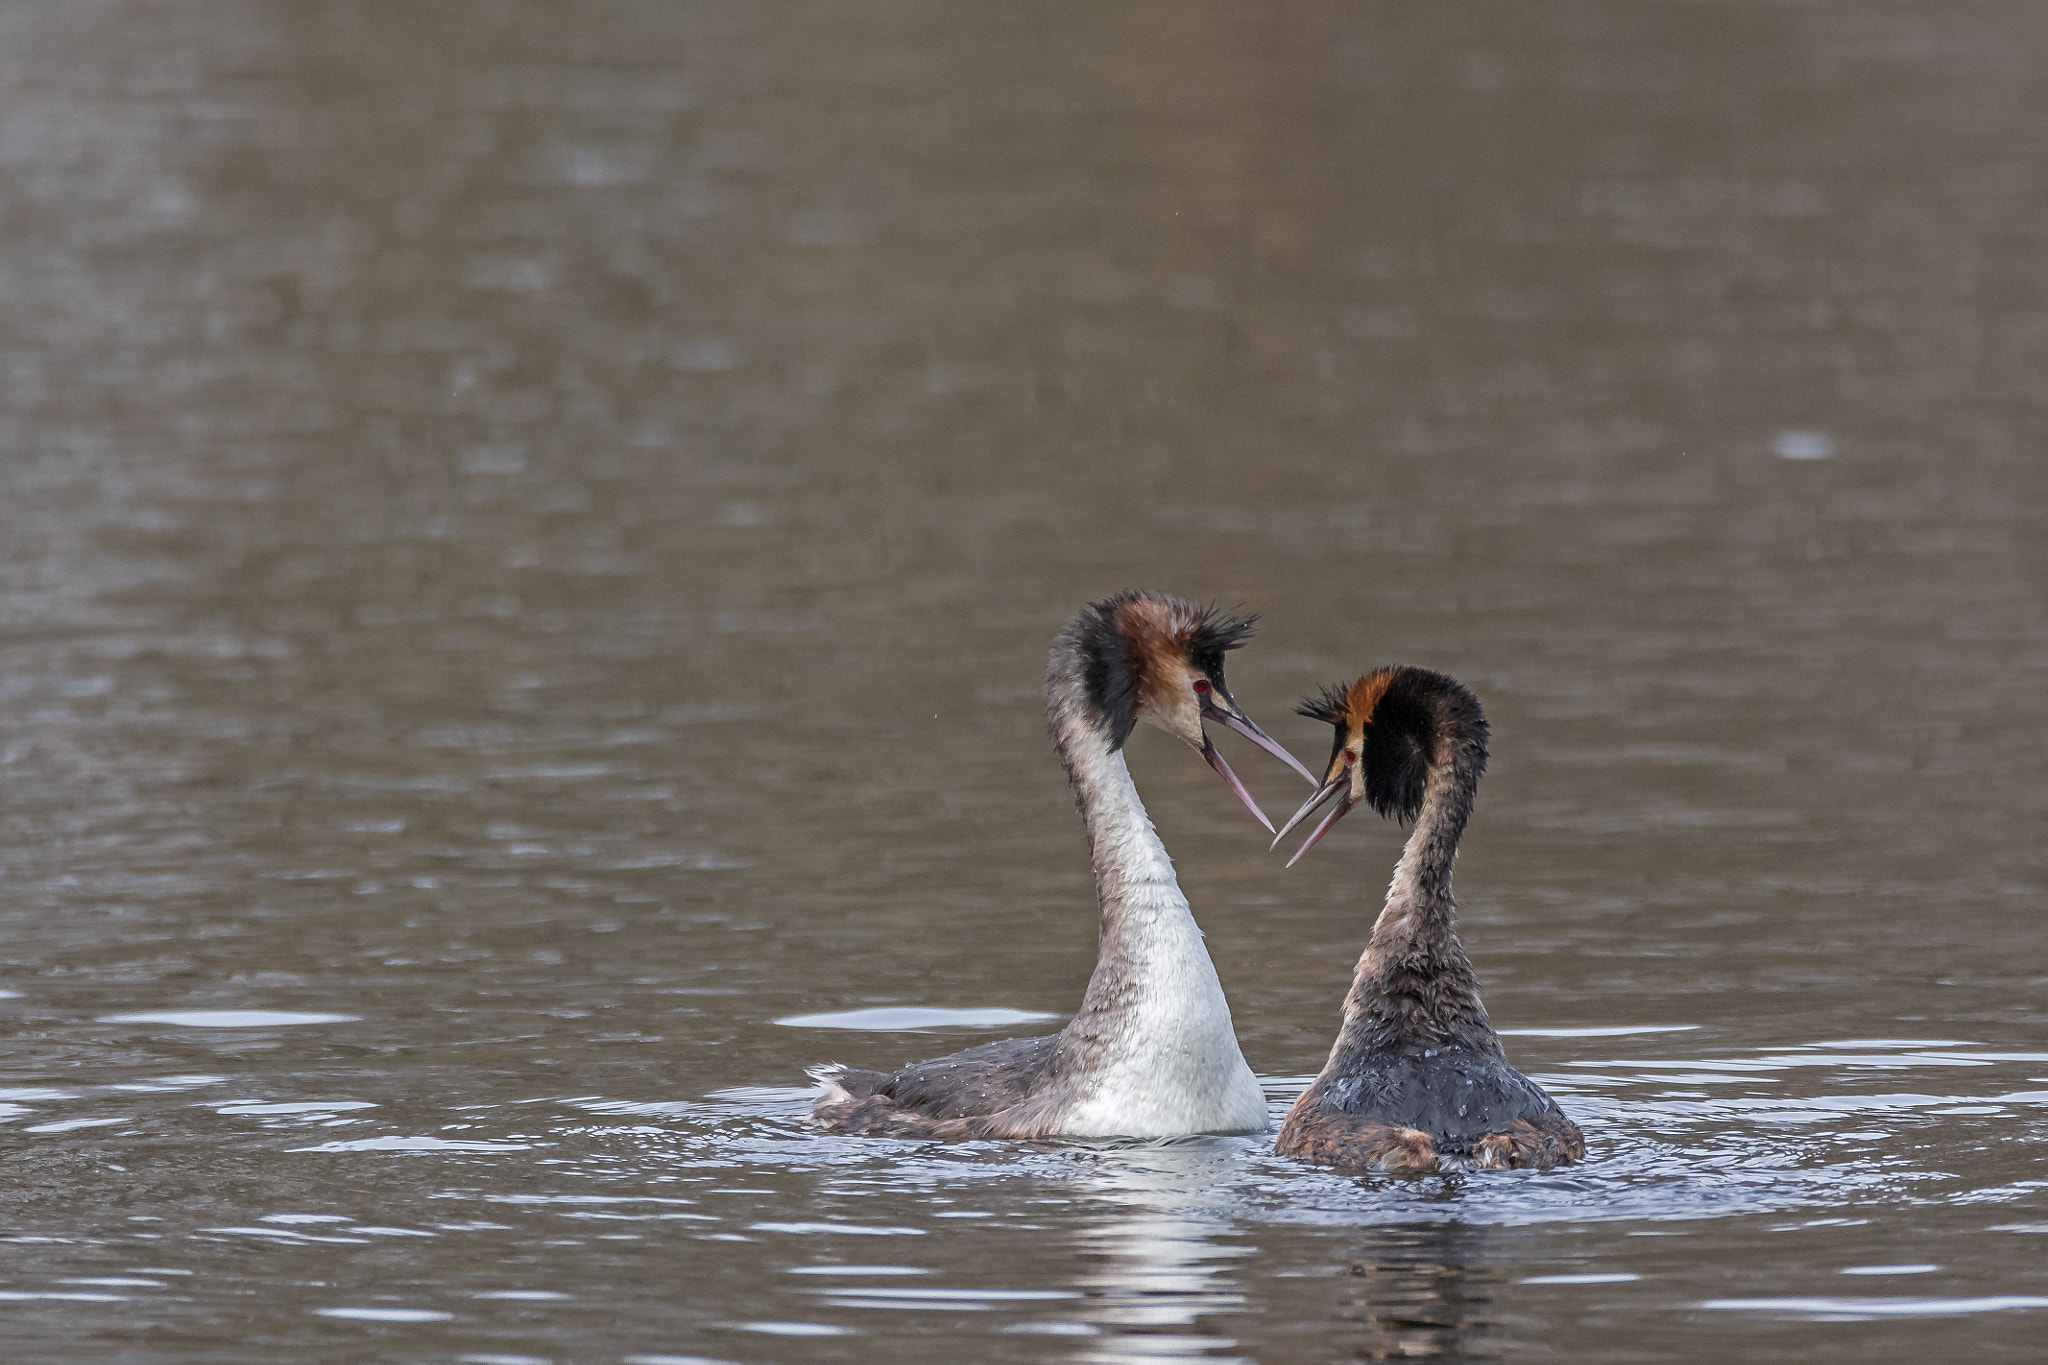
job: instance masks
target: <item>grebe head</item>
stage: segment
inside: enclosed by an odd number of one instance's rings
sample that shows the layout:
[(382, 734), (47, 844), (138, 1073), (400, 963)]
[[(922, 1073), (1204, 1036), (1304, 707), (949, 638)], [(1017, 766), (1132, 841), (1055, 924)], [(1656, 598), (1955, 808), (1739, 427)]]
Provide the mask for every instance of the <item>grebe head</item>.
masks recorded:
[(1256, 617), (1231, 615), (1163, 594), (1146, 591), (1127, 591), (1090, 605), (1077, 620), (1073, 631), (1081, 660), (1083, 689), (1087, 702), (1107, 730), (1112, 748), (1119, 748), (1139, 721), (1154, 725), (1195, 748), (1264, 826), (1272, 826), (1205, 733), (1203, 721), (1214, 721), (1240, 733), (1314, 783), (1314, 775), (1253, 722), (1231, 696), (1224, 677), (1224, 656), (1250, 638)]
[(1296, 714), (1330, 723), (1335, 731), (1331, 757), (1317, 790), (1276, 834), (1275, 842), (1334, 797), (1338, 802), (1288, 862), (1289, 867), (1318, 842), (1335, 823), (1359, 804), (1368, 805), (1380, 815), (1408, 823), (1421, 811), (1429, 771), (1443, 756), (1447, 745), (1464, 744), (1470, 751), (1476, 777), (1486, 761), (1487, 726), (1477, 699), (1461, 684), (1446, 675), (1407, 665), (1376, 669), (1349, 684), (1337, 684), (1302, 702)]

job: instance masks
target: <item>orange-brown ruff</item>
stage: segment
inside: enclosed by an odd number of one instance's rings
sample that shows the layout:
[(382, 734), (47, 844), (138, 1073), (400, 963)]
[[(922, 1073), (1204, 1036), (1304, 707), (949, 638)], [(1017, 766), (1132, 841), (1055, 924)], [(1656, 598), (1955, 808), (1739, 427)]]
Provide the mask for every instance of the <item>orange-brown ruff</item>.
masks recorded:
[(1089, 606), (1053, 642), (1046, 680), (1048, 727), (1082, 811), (1095, 870), (1101, 915), (1100, 954), (1079, 1011), (1055, 1036), (994, 1042), (887, 1073), (834, 1065), (813, 1071), (822, 1088), (813, 1121), (833, 1132), (940, 1139), (1105, 1136), (1157, 1137), (1262, 1129), (1267, 1122), (1262, 1091), (1239, 1051), (1226, 1003), (1200, 933), (1125, 767), (1122, 746), (1138, 720), (1156, 724), (1199, 750), (1255, 813), (1257, 809), (1203, 733), (1203, 720), (1215, 720), (1284, 755), (1236, 706), (1223, 682), (1223, 655), (1248, 636), (1252, 624), (1155, 593), (1128, 592)]
[(1511, 1067), (1480, 998), (1476, 979), (1456, 932), (1451, 867), (1486, 760), (1487, 726), (1477, 699), (1455, 679), (1415, 667), (1383, 668), (1303, 704), (1301, 714), (1333, 723), (1337, 735), (1324, 785), (1289, 826), (1331, 798), (1340, 802), (1303, 849), (1357, 803), (1415, 824), (1344, 1004), (1342, 1029), (1320, 1074), (1288, 1112), (1276, 1145), (1278, 1152), (1348, 1172), (1426, 1173), (1453, 1166), (1546, 1168), (1577, 1161), (1585, 1152), (1581, 1132), (1538, 1085)]

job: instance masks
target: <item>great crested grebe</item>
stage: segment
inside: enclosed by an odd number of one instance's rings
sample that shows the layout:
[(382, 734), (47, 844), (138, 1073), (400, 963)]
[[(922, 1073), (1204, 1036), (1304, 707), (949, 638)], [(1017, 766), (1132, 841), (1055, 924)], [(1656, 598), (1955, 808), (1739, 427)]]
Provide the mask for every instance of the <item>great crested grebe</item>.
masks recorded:
[(1488, 727), (1476, 697), (1455, 679), (1422, 668), (1386, 667), (1304, 702), (1298, 713), (1333, 724), (1336, 738), (1324, 782), (1279, 833), (1283, 835), (1334, 797), (1338, 802), (1289, 861), (1289, 867), (1359, 803), (1414, 825), (1345, 1001), (1342, 1027), (1323, 1069), (1286, 1115), (1276, 1146), (1279, 1153), (1350, 1172), (1426, 1173), (1455, 1166), (1548, 1168), (1578, 1160), (1585, 1150), (1580, 1130), (1538, 1085), (1511, 1067), (1481, 1000), (1475, 975), (1456, 933), (1452, 875), (1454, 859), (1487, 758)]
[(1249, 637), (1254, 619), (1231, 617), (1158, 593), (1130, 590), (1084, 608), (1054, 641), (1046, 674), (1048, 729), (1073, 788), (1091, 848), (1100, 910), (1099, 957), (1079, 1011), (1058, 1035), (993, 1042), (886, 1073), (827, 1064), (809, 1073), (823, 1087), (812, 1119), (832, 1132), (933, 1138), (1154, 1137), (1260, 1130), (1268, 1123), (1262, 1089), (1242, 1058), (1220, 984), (1173, 868), (1129, 776), (1121, 747), (1138, 721), (1148, 722), (1194, 746), (1268, 830), (1272, 827), (1202, 730), (1205, 718), (1236, 730), (1314, 782), (1312, 774), (1247, 718), (1224, 685), (1224, 655)]

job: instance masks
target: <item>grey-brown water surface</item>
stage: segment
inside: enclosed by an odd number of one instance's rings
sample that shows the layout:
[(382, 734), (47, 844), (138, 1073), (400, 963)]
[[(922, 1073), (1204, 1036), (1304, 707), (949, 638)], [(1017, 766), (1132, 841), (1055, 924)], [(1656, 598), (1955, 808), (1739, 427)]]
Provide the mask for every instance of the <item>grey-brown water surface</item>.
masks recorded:
[[(1141, 1359), (2027, 1360), (2048, 1340), (2048, 1042), (2043, 1042), (2048, 548), (2048, 10), (2022, 3), (953, 6), (937, 4), (195, 4), (12, 5), (0, 20), (0, 1056), (0, 1333), (8, 1359), (47, 1361), (1115, 1361)], [(1328, 739), (1287, 712), (1301, 692), (1397, 660), (1458, 673), (1489, 706), (1496, 754), (1459, 872), (1466, 938), (1514, 1055), (1586, 1128), (1580, 1170), (1399, 1183), (1304, 1172), (1252, 1137), (1037, 1148), (823, 1139), (804, 1130), (803, 1067), (827, 1057), (889, 1065), (993, 1035), (957, 1020), (1071, 1009), (1093, 960), (1092, 895), (1078, 822), (1042, 733), (1037, 684), (1047, 640), (1081, 601), (1139, 583), (1264, 611), (1231, 681), (1249, 711), (1311, 761)], [(1276, 1112), (1319, 1064), (1400, 835), (1356, 816), (1291, 872), (1191, 753), (1147, 733), (1131, 764), (1178, 864)], [(1277, 813), (1302, 793), (1279, 766), (1226, 738), (1241, 774)]]

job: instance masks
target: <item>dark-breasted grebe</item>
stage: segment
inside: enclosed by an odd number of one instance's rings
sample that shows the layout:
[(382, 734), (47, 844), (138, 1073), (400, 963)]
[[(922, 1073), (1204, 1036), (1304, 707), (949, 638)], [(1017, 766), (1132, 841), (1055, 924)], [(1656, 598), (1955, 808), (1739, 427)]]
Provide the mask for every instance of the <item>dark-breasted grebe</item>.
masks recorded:
[(1303, 703), (1299, 714), (1333, 723), (1336, 741), (1323, 784), (1281, 830), (1282, 835), (1334, 797), (1338, 803), (1310, 835), (1289, 865), (1317, 843), (1339, 818), (1359, 804), (1414, 824), (1344, 1004), (1342, 1029), (1321, 1072), (1288, 1112), (1277, 1143), (1279, 1153), (1352, 1172), (1426, 1173), (1450, 1166), (1546, 1168), (1578, 1160), (1584, 1153), (1582, 1133), (1538, 1085), (1511, 1067), (1480, 998), (1476, 978), (1456, 933), (1452, 877), (1454, 859), (1487, 758), (1488, 727), (1476, 697), (1453, 678), (1418, 667), (1385, 667)]
[(1130, 779), (1121, 747), (1139, 720), (1158, 726), (1197, 749), (1264, 826), (1272, 828), (1202, 729), (1205, 718), (1237, 730), (1314, 782), (1313, 775), (1245, 716), (1224, 685), (1224, 655), (1250, 636), (1253, 619), (1226, 616), (1162, 594), (1129, 590), (1085, 608), (1053, 642), (1046, 675), (1048, 728), (1076, 796), (1092, 851), (1100, 911), (1099, 958), (1078, 1013), (1056, 1036), (997, 1041), (886, 1074), (829, 1064), (810, 1073), (822, 1086), (813, 1121), (832, 1132), (950, 1139), (1070, 1136), (1155, 1137), (1262, 1129), (1268, 1123), (1262, 1090), (1241, 1056), (1222, 989), (1170, 862)]

